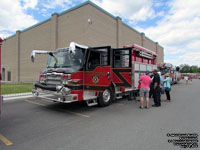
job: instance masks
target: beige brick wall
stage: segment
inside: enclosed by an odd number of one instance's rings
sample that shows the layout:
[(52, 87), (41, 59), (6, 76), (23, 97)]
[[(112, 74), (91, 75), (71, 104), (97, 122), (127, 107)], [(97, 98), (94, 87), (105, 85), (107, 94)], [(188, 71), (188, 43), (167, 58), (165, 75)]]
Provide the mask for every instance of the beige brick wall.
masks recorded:
[[(46, 66), (47, 56), (41, 55), (37, 55), (34, 64), (30, 60), (30, 55), (31, 51), (35, 49), (42, 50), (54, 50), (55, 48), (59, 48), (69, 46), (70, 42), (78, 42), (76, 43), (92, 46), (102, 46), (109, 45), (115, 48), (120, 47), (127, 45), (137, 44), (145, 47), (156, 52), (156, 43), (150, 40), (143, 35), (133, 30), (122, 22), (121, 17), (114, 18), (104, 12), (89, 4), (87, 4), (76, 9), (60, 15), (56, 14), (52, 14), (52, 18), (36, 26), (26, 30), (22, 32), (17, 32), (17, 36), (9, 38), (3, 42), (2, 51), (2, 63), (6, 70), (6, 78), (7, 76), (7, 71), (11, 71), (12, 75), (12, 81), (33, 81), (38, 80), (39, 73)], [(158, 55), (158, 61), (163, 63), (163, 48), (158, 45), (157, 47)], [(20, 51), (20, 62), (19, 67), (20, 72), (18, 73), (18, 48)], [(91, 23), (87, 22), (90, 18)], [(17, 75), (20, 74), (20, 79)], [(142, 37), (144, 38), (142, 41)]]
[(157, 62), (162, 63), (164, 62), (164, 49), (159, 45), (158, 44), (157, 56), (158, 54), (157, 61)]
[(11, 71), (11, 80), (16, 81), (18, 80), (18, 69), (17, 71), (18, 65), (18, 58), (17, 41), (17, 36), (12, 36), (12, 37), (4, 41), (3, 40), (2, 49), (2, 58), (1, 56), (2, 62), (2, 68), (5, 68), (5, 80), (9, 80), (7, 78), (7, 72), (10, 71)]
[(145, 36), (143, 44), (143, 48), (144, 47), (153, 51), (156, 52), (156, 43), (150, 40)]
[[(71, 11), (58, 17), (58, 47), (61, 47), (68, 46), (70, 42), (74, 41), (75, 42), (86, 45), (93, 46), (99, 46), (110, 45), (115, 47), (116, 45), (116, 21), (112, 18), (99, 10), (90, 5), (88, 5), (79, 8), (74, 11)], [(90, 19), (91, 20), (91, 24), (89, 24), (88, 19)]]
[[(91, 46), (102, 46), (109, 45), (113, 47), (116, 47), (116, 33), (117, 35), (116, 28), (116, 20), (112, 18), (113, 17), (107, 15), (103, 12), (88, 4), (86, 8), (87, 12), (85, 19), (86, 18), (85, 22), (86, 22), (86, 43), (87, 44)], [(90, 18), (92, 22), (92, 24), (88, 24), (88, 18)]]
[(122, 43), (121, 47), (126, 45), (130, 45), (135, 44), (141, 45), (141, 39), (142, 41), (141, 36), (138, 32), (137, 32), (129, 28), (127, 25), (123, 24), (122, 25), (122, 36), (121, 40), (122, 38)]
[(37, 55), (34, 63), (31, 62), (30, 57), (31, 51), (35, 49), (44, 50), (50, 50), (51, 48), (51, 35), (50, 28), (51, 30), (50, 21), (48, 21), (44, 23), (39, 25), (39, 26), (32, 28), (31, 29), (21, 33), (20, 38), (20, 62), (20, 72), (21, 78), (20, 76), (20, 81), (30, 81), (37, 80), (40, 72), (45, 66), (46, 64), (47, 57), (42, 56), (42, 53), (41, 55)]
[(74, 10), (76, 11), (71, 11), (62, 15), (58, 17), (58, 47), (65, 47), (69, 45), (71, 41), (77, 42), (81, 44), (84, 44), (85, 38), (86, 37), (85, 32), (85, 25), (84, 20), (86, 23), (85, 16), (85, 7), (81, 7), (81, 8)]

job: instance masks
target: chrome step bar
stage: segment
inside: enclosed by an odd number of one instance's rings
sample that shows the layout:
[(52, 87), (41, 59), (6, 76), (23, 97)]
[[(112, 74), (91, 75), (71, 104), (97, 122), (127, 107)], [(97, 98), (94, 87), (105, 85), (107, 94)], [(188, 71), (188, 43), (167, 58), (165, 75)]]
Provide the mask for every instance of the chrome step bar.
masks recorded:
[(98, 105), (97, 100), (98, 99), (90, 99), (92, 100), (87, 100), (86, 102), (89, 107)]

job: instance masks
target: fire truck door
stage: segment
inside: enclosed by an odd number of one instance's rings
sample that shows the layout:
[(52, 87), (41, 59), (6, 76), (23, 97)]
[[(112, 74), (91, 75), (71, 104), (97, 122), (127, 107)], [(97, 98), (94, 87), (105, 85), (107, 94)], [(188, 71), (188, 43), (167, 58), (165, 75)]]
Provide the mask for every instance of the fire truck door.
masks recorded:
[(84, 78), (84, 89), (87, 90), (103, 91), (108, 87), (110, 86), (111, 82), (111, 71), (110, 51), (111, 53), (110, 47), (98, 47), (94, 48), (88, 49), (88, 56), (86, 62)]
[(113, 74), (113, 82), (117, 85), (115, 86), (122, 87), (128, 87), (128, 88), (132, 87), (132, 62), (131, 53), (131, 49), (125, 48), (121, 49), (114, 49), (113, 52), (113, 70), (112, 68)]

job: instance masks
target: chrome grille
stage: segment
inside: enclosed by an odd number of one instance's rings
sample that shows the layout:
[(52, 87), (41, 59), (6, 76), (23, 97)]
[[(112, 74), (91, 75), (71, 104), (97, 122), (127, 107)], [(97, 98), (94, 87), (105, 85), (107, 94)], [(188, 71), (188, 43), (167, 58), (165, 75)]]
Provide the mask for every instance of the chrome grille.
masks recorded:
[(59, 75), (50, 74), (46, 75), (46, 84), (49, 85), (61, 85), (62, 83), (62, 76), (60, 75)]

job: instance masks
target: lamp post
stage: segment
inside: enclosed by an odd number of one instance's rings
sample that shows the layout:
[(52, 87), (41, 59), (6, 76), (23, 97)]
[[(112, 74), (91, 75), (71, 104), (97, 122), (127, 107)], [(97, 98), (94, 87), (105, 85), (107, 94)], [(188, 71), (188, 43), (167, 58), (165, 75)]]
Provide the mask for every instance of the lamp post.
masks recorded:
[(1, 117), (2, 108), (3, 98), (1, 94), (1, 77), (2, 79), (1, 72), (1, 46), (3, 41), (1, 37), (0, 38), (0, 119)]

